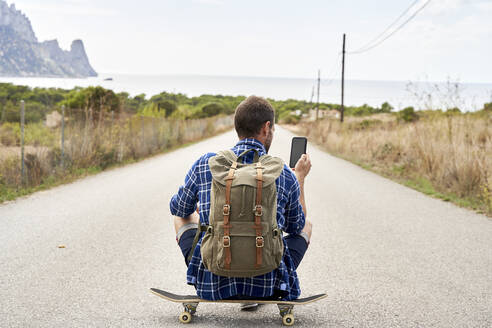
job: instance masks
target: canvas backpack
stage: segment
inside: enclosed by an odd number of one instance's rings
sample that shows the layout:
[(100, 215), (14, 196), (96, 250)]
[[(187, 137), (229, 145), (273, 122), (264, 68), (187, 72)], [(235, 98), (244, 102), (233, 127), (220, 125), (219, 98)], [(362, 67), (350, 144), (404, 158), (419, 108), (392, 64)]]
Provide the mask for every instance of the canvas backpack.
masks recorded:
[[(283, 247), (282, 233), (277, 224), (277, 193), (275, 181), (280, 175), (284, 166), (282, 159), (265, 154), (260, 157), (256, 148), (247, 150), (238, 156), (231, 150), (222, 151), (209, 159), (209, 165), (212, 176), (209, 222), (201, 246), (201, 254), (204, 265), (209, 271), (217, 275), (231, 277), (251, 277), (271, 272), (279, 266), (283, 255)], [(255, 152), (254, 163), (250, 164), (239, 163), (239, 159), (251, 151)]]

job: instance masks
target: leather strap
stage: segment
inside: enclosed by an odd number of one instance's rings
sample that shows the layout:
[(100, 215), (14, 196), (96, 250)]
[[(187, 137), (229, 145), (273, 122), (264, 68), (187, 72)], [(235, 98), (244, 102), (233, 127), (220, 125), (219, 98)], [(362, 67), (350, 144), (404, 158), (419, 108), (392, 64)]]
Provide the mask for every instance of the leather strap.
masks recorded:
[(262, 171), (263, 167), (262, 167), (260, 162), (256, 162), (256, 168), (257, 176), (256, 174), (257, 185), (257, 189), (255, 205), (254, 211), (255, 217), (255, 223), (254, 228), (256, 231), (256, 268), (259, 268), (262, 264), (262, 252), (264, 244), (264, 239), (262, 235), (262, 227), (261, 223), (262, 209), (261, 200), (262, 202), (262, 186), (263, 182)]
[(223, 245), (225, 252), (225, 269), (230, 270), (231, 258), (231, 252), (230, 248), (231, 244), (230, 237), (230, 230), (232, 226), (229, 221), (230, 215), (230, 201), (232, 182), (234, 178), (234, 174), (237, 167), (238, 162), (233, 162), (229, 170), (228, 175), (226, 178), (225, 203), (223, 207), (223, 218), (224, 224), (223, 226), (224, 230)]

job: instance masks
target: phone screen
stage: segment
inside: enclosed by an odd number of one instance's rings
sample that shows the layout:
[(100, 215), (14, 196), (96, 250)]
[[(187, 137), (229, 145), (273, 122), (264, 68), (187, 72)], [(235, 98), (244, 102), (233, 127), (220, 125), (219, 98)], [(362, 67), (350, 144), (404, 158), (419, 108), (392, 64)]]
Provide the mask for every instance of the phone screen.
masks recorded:
[(290, 165), (289, 163), (290, 168), (294, 168), (298, 160), (299, 160), (302, 155), (306, 153), (307, 143), (307, 138), (303, 137), (294, 137), (292, 140), (290, 159)]

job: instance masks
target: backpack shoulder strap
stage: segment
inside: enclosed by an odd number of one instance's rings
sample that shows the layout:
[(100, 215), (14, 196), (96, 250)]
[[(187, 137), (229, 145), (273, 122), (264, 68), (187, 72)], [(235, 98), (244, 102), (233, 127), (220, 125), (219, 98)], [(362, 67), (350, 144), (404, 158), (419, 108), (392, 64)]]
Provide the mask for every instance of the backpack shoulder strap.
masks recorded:
[(250, 148), (242, 152), (237, 158), (237, 160), (245, 155), (250, 152), (253, 151), (255, 152), (254, 157), (253, 163), (255, 163), (259, 161), (259, 153), (258, 149), (254, 148)]

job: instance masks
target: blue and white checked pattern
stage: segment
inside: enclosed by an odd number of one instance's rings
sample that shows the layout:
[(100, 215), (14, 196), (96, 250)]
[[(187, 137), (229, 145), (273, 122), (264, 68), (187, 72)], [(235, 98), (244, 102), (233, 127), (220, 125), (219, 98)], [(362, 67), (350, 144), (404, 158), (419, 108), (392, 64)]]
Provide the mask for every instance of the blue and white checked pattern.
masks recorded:
[[(218, 300), (237, 295), (243, 295), (259, 297), (267, 297), (273, 295), (274, 290), (280, 291), (284, 299), (290, 300), (300, 297), (300, 290), (298, 278), (288, 248), (284, 241), (285, 250), (283, 259), (277, 269), (267, 274), (249, 278), (239, 278), (218, 276), (206, 270), (201, 259), (200, 251), (201, 243), (201, 238), (194, 252), (187, 271), (187, 283), (196, 287), (197, 294), (200, 298), (210, 300)], [(210, 195), (212, 178), (207, 159), (217, 154), (208, 152), (197, 160), (187, 174), (184, 185), (179, 187), (178, 193), (171, 198), (170, 205), (171, 213), (176, 216), (186, 217), (193, 213), (199, 203), (200, 224), (209, 225)], [(299, 184), (293, 172), (284, 163), (284, 168), (280, 176), (276, 179), (277, 195), (277, 219), (279, 228), (290, 234), (297, 234), (301, 232), (305, 223), (305, 217), (299, 199), (300, 193)], [(231, 150), (237, 155), (250, 148), (258, 148), (260, 156), (266, 153), (263, 144), (254, 138), (247, 138), (239, 141)], [(249, 152), (243, 159), (243, 163), (252, 163), (254, 158), (254, 152)]]

